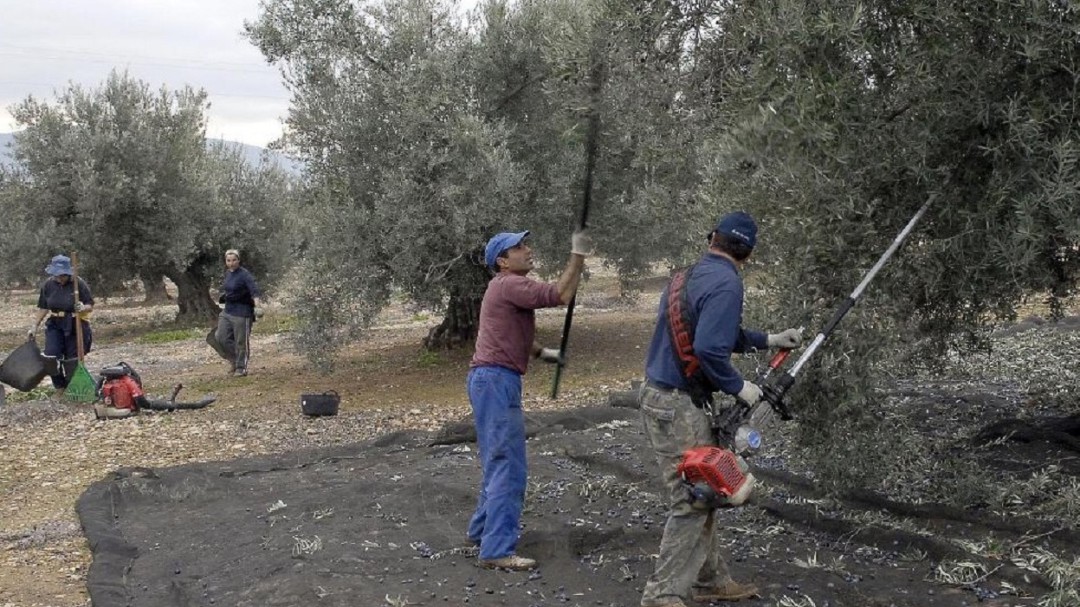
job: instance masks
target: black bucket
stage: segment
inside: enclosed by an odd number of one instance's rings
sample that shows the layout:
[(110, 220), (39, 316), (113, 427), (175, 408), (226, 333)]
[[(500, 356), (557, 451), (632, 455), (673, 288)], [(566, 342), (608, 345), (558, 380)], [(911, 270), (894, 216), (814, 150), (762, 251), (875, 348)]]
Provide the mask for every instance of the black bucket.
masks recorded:
[(9, 354), (7, 358), (0, 365), (0, 382), (11, 386), (19, 391), (29, 391), (37, 387), (48, 374), (47, 361), (34, 340), (28, 340)]
[(303, 414), (309, 416), (332, 416), (337, 414), (340, 402), (340, 398), (336, 391), (331, 390), (320, 394), (301, 394), (300, 399), (301, 409)]

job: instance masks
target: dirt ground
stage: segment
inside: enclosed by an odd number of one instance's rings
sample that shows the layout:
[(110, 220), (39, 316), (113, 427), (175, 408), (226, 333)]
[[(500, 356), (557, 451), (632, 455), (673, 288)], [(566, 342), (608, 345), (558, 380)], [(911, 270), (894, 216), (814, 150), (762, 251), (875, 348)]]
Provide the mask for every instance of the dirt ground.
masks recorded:
[[(266, 318), (255, 325), (250, 375), (243, 378), (228, 377), (224, 364), (204, 342), (205, 331), (191, 330), (184, 339), (152, 344), (153, 336), (176, 330), (169, 322), (174, 306), (142, 306), (135, 297), (99, 301), (93, 322), (96, 343), (86, 362), (90, 370), (125, 360), (139, 371), (148, 394), (165, 397), (178, 382), (184, 384), (178, 400), (195, 400), (210, 394), (219, 399), (206, 410), (142, 415), (128, 420), (97, 422), (88, 406), (51, 401), (47, 378), (39, 392), (19, 393), (9, 389), (0, 417), (0, 605), (63, 607), (88, 604), (85, 577), (91, 557), (73, 508), (80, 494), (109, 472), (125, 466), (165, 467), (355, 442), (404, 428), (432, 430), (469, 413), (463, 382), (471, 352), (426, 353), (419, 343), (437, 317), (390, 309), (367, 337), (347, 352), (331, 375), (314, 373), (290, 347), (280, 331), (284, 314), (271, 304)], [(607, 293), (581, 294), (570, 349), (571, 363), (562, 376), (559, 399), (550, 400), (551, 368), (538, 368), (526, 378), (525, 406), (534, 410), (571, 407), (586, 402), (602, 402), (606, 393), (627, 388), (631, 379), (639, 375), (653, 307), (646, 297), (628, 304)], [(33, 316), (35, 295), (27, 290), (0, 294), (0, 352), (7, 352), (22, 340)], [(341, 395), (341, 413), (331, 421), (306, 418), (300, 413), (299, 394), (335, 390)], [(562, 327), (561, 311), (540, 311), (538, 339), (556, 346)]]
[[(95, 348), (87, 360), (91, 369), (123, 360), (138, 368), (151, 394), (163, 395), (182, 382), (181, 400), (215, 394), (218, 402), (201, 411), (145, 414), (128, 420), (97, 422), (86, 406), (52, 402), (45, 391), (9, 395), (0, 418), (0, 607), (89, 605), (86, 582), (92, 556), (74, 508), (86, 489), (129, 480), (131, 467), (158, 470), (157, 477), (177, 477), (176, 465), (206, 475), (284, 458), (296, 461), (340, 448), (375, 462), (382, 452), (361, 445), (398, 430), (444, 433), (468, 418), (463, 382), (470, 352), (426, 353), (418, 345), (434, 318), (392, 309), (330, 375), (314, 374), (289, 348), (281, 329), (288, 321), (273, 307), (255, 331), (251, 376), (232, 379), (196, 330), (162, 343), (171, 310), (118, 299), (98, 305)], [(872, 492), (827, 498), (783, 446), (790, 438), (778, 430), (776, 456), (761, 458), (757, 472), (764, 486), (753, 506), (724, 514), (734, 569), (764, 588), (758, 604), (791, 607), (890, 605), (1034, 605), (1052, 589), (1024, 547), (1070, 555), (1080, 543), (1073, 530), (990, 511), (974, 512), (892, 501)], [(360, 579), (377, 583), (368, 604), (573, 605), (632, 605), (650, 569), (663, 511), (650, 496), (650, 465), (631, 411), (616, 420), (572, 427), (556, 422), (559, 432), (530, 444), (530, 453), (539, 463), (527, 510), (541, 517), (530, 522), (522, 544), (553, 560), (542, 578), (475, 571), (464, 552), (436, 563), (388, 552), (386, 570), (370, 569), (371, 558), (355, 552), (322, 552), (338, 557), (327, 575), (337, 580), (307, 589), (315, 594), (278, 595), (279, 604), (351, 604), (338, 593)], [(551, 368), (535, 367), (526, 380), (525, 409), (531, 413), (585, 417), (580, 408), (600, 410), (639, 376), (653, 320), (657, 282), (634, 300), (619, 300), (612, 288), (596, 283), (581, 294), (560, 398), (550, 400)], [(1054, 412), (1052, 404), (1032, 418), (1033, 399), (1065, 376), (1044, 377), (1010, 365), (1033, 355), (1043, 358), (1050, 339), (1074, 357), (1080, 340), (1073, 324), (1029, 323), (1001, 336), (1001, 354), (959, 380), (908, 381), (888, 388), (898, 416), (937, 434), (945, 426), (968, 438), (959, 421), (1007, 424), (1019, 415), (1032, 423)], [(1029, 476), (1048, 461), (1075, 479), (1080, 470), (1067, 427), (1059, 441), (1011, 441), (1016, 429), (1005, 429), (969, 462), (993, 475), (1009, 467)], [(429, 549), (440, 553), (459, 539), (449, 519), (459, 518), (471, 499), (469, 455), (413, 434), (401, 441), (421, 458), (463, 470), (436, 487), (461, 503), (435, 513), (441, 538)], [(0, 303), (0, 351), (17, 344), (33, 311), (29, 293), (8, 293)], [(312, 420), (299, 414), (299, 394), (333, 389), (343, 397), (340, 415)], [(219, 582), (222, 604), (267, 604), (283, 589), (272, 584), (232, 591)], [(145, 537), (144, 554), (170, 554), (178, 572), (189, 546), (176, 538)], [(561, 311), (539, 314), (539, 341), (555, 344), (562, 325)], [(147, 584), (144, 604), (203, 604), (211, 594), (205, 577), (202, 595), (165, 600)], [(377, 517), (374, 528), (391, 537), (404, 525), (389, 512)], [(317, 487), (344, 472), (319, 464), (306, 487)], [(160, 520), (182, 522), (183, 514), (168, 503), (157, 505)], [(371, 478), (371, 497), (406, 489), (412, 484), (381, 485)], [(572, 488), (559, 475), (569, 472), (593, 480)], [(583, 530), (553, 523), (573, 512), (592, 515), (571, 517)], [(286, 558), (267, 567), (304, 568)], [(602, 445), (603, 454), (581, 451), (582, 444)], [(592, 587), (583, 571), (604, 573)], [(356, 535), (360, 553), (375, 550)], [(424, 560), (429, 550), (410, 546)], [(565, 533), (576, 542), (566, 551)], [(955, 403), (968, 405), (959, 417)], [(300, 503), (294, 492), (284, 502)]]

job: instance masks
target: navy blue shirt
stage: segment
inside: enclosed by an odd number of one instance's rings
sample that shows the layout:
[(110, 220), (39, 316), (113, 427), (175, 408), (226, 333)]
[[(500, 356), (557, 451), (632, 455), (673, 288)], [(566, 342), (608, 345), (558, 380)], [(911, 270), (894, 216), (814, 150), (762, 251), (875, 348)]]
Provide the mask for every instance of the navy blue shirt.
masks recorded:
[[(727, 394), (735, 395), (743, 388), (743, 378), (730, 362), (731, 353), (767, 348), (767, 336), (764, 332), (742, 329), (743, 285), (735, 264), (726, 257), (709, 252), (695, 266), (686, 286), (692, 317), (696, 318), (693, 348), (707, 377), (717, 389)], [(646, 378), (663, 387), (685, 390), (687, 385), (671, 343), (666, 305), (669, 285), (661, 296), (658, 318), (646, 360)]]
[[(37, 308), (54, 311), (74, 312), (74, 289), (70, 280), (62, 286), (55, 278), (50, 278), (40, 285)], [(93, 305), (94, 301), (91, 291), (87, 283), (81, 279), (78, 279), (79, 287), (79, 300), (84, 304)]]
[(241, 266), (234, 271), (226, 271), (223, 284), (220, 291), (224, 297), (225, 303), (224, 312), (229, 315), (250, 318), (254, 318), (254, 299), (262, 295), (252, 274), (245, 268)]

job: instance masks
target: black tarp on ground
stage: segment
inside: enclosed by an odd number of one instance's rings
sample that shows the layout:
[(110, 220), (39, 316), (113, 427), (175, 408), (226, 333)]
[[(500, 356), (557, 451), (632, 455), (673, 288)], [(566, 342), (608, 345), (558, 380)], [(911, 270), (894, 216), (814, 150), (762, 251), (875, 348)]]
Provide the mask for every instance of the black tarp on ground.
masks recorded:
[[(660, 539), (664, 510), (657, 500), (652, 454), (640, 430), (636, 411), (620, 408), (597, 408), (529, 416), (530, 479), (519, 553), (540, 560), (536, 572), (485, 571), (475, 567), (474, 553), (464, 546), (464, 532), (480, 475), (468, 423), (458, 424), (439, 434), (399, 433), (372, 442), (282, 455), (162, 469), (125, 469), (95, 484), (79, 499), (77, 510), (94, 554), (87, 585), (95, 607), (128, 606), (399, 605), (636, 606)], [(741, 604), (774, 606), (782, 596), (808, 596), (831, 606), (962, 605), (971, 592), (953, 592), (929, 581), (931, 561), (898, 562), (897, 555), (909, 550), (908, 540), (885, 534), (876, 547), (862, 547), (856, 537), (865, 524), (836, 533), (812, 529), (823, 513), (810, 511), (809, 529), (776, 525), (774, 509), (751, 507), (721, 511), (721, 540), (737, 577), (760, 585), (763, 598)], [(776, 487), (759, 491), (762, 500), (796, 498), (797, 487)]]
[[(473, 506), (479, 477), (471, 428), (465, 423), (440, 433), (397, 433), (372, 442), (284, 455), (162, 469), (123, 469), (89, 488), (76, 507), (95, 557), (87, 581), (94, 605), (383, 605), (399, 596), (414, 604), (465, 604), (511, 604), (522, 605), (579, 591), (619, 605), (633, 603), (634, 588), (624, 587), (617, 600), (607, 591), (592, 593), (587, 589), (598, 572), (578, 560), (602, 546), (625, 546), (636, 569), (642, 556), (655, 550), (660, 536), (656, 525), (633, 524), (646, 516), (632, 497), (615, 501), (585, 492), (602, 493), (606, 487), (651, 481), (650, 470), (643, 469), (634, 447), (595, 427), (606, 422), (623, 430), (636, 413), (609, 408), (530, 417), (529, 427), (532, 464), (529, 507), (519, 552), (542, 559), (540, 573), (487, 572), (474, 567), (473, 552), (464, 548), (464, 529)], [(601, 577), (617, 577), (598, 586), (612, 586), (625, 575), (617, 561), (600, 565)], [(480, 595), (506, 602), (483, 602)]]

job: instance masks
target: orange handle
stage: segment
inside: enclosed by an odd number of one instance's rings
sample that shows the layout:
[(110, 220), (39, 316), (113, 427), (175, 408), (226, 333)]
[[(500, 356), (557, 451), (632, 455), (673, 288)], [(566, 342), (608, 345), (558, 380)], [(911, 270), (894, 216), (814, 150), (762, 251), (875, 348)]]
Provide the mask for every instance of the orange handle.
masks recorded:
[(792, 349), (781, 349), (773, 356), (768, 365), (769, 370), (774, 370), (780, 367), (784, 362), (790, 353)]

